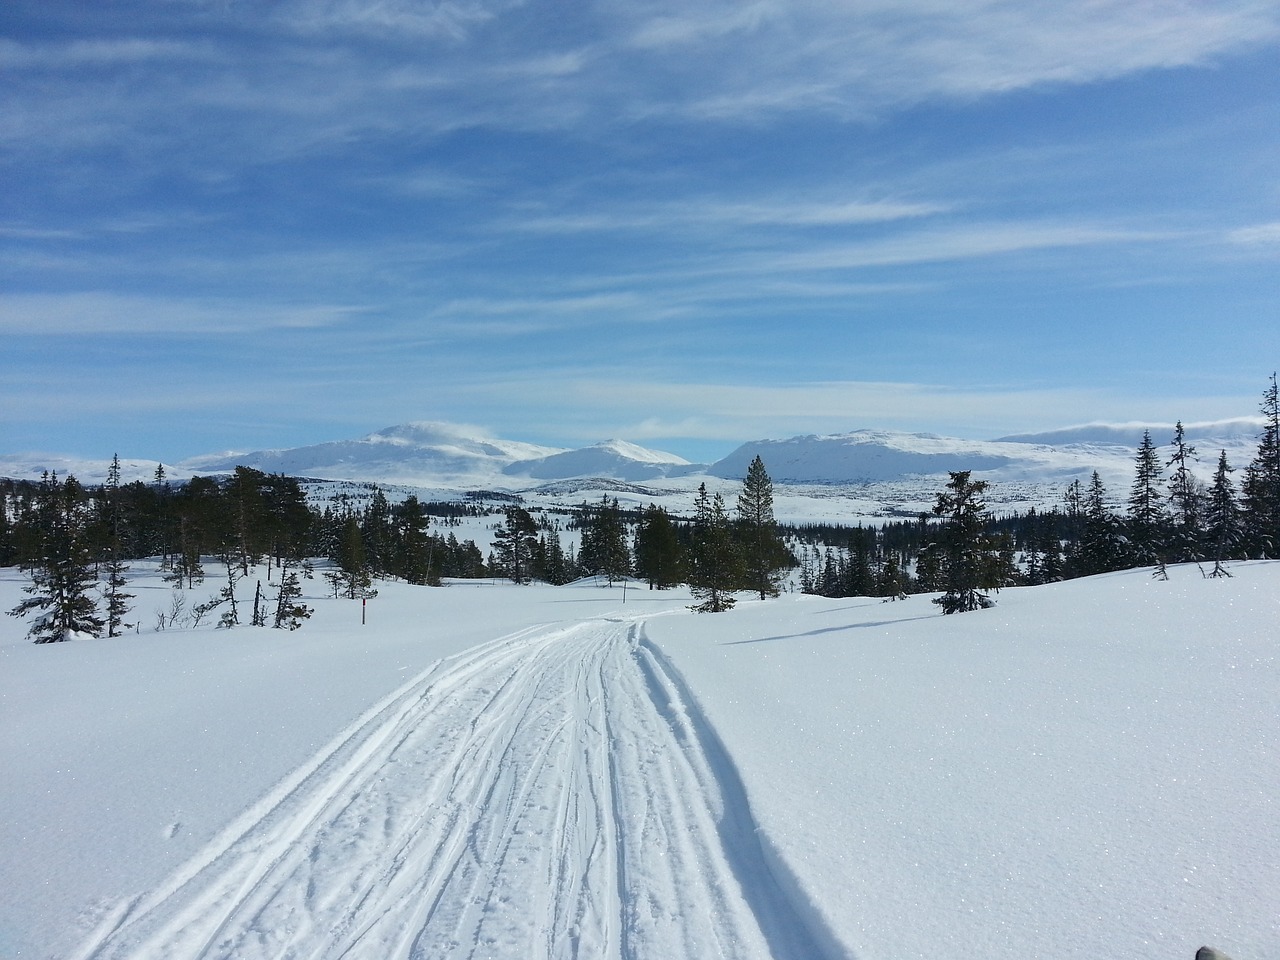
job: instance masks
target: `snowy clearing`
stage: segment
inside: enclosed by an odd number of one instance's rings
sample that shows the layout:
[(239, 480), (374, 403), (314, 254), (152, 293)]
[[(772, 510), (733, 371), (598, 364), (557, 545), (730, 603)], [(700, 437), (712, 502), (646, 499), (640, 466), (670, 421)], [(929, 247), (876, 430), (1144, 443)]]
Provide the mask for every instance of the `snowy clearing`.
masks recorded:
[[(618, 588), (461, 585), (439, 590), (385, 583), (362, 628), (358, 603), (310, 597), (317, 614), (297, 633), (256, 629), (153, 632), (144, 622), (169, 596), (157, 581), (137, 580), (142, 631), (122, 638), (36, 647), (13, 618), (0, 622), (0, 760), (5, 771), (0, 955), (18, 957), (602, 957), (869, 958), (1188, 957), (1208, 942), (1239, 960), (1280, 956), (1280, 764), (1279, 563), (1249, 563), (1217, 582), (1180, 567), (1165, 584), (1140, 571), (1002, 593), (994, 610), (943, 618), (924, 596), (896, 603), (789, 596), (710, 617), (688, 614), (684, 594)], [(0, 604), (17, 603), (20, 580), (0, 571)]]

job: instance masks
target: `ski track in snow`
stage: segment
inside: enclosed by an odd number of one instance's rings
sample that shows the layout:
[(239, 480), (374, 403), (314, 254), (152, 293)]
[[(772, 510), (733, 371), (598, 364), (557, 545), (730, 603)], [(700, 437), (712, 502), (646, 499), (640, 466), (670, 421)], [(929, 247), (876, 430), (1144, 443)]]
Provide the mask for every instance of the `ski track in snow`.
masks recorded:
[(828, 955), (825, 935), (808, 930), (769, 871), (738, 775), (673, 669), (646, 640), (639, 622), (603, 619), (523, 631), (440, 662), (375, 707), (292, 778), (246, 813), (162, 887), (117, 909), (79, 954), (87, 960), (148, 957), (469, 960), (473, 958), (553, 958), (811, 960)]

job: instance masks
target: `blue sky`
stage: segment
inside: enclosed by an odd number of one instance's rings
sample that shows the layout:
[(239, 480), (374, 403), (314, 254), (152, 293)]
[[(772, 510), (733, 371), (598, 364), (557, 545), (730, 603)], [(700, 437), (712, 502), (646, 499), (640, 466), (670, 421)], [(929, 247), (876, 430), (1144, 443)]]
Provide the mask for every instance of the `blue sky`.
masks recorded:
[(290, 446), (355, 436), (404, 420), (449, 420), (509, 438), (569, 447), (617, 437), (702, 460), (721, 456), (745, 440), (879, 427), (983, 438), (1098, 420), (1206, 420), (1253, 414), (1280, 355), (1280, 1), (1094, 0), (1090, 3), (908, 0), (549, 2), (545, 0), (150, 0), (8, 0), (0, 10), (0, 449), (175, 459), (216, 450)]

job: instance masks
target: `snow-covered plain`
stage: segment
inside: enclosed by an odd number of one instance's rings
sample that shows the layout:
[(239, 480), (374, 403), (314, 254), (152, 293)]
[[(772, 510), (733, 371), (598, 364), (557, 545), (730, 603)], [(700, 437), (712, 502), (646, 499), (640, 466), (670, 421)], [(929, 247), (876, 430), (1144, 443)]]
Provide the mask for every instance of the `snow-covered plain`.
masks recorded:
[[(1247, 563), (1220, 581), (1181, 566), (1163, 583), (1140, 571), (1002, 593), (995, 609), (943, 618), (925, 596), (894, 603), (787, 596), (708, 617), (688, 613), (686, 595), (584, 585), (556, 588), (461, 583), (441, 590), (383, 583), (362, 627), (359, 602), (323, 599), (319, 579), (310, 584), (316, 615), (299, 630), (154, 630), (170, 592), (154, 579), (134, 580), (141, 631), (121, 638), (34, 646), (14, 618), (0, 619), (0, 751), (5, 815), (0, 832), (0, 957), (702, 958), (1187, 958), (1207, 942), (1242, 960), (1280, 957), (1280, 654), (1280, 563)], [(18, 603), (20, 577), (0, 570), (0, 607)]]

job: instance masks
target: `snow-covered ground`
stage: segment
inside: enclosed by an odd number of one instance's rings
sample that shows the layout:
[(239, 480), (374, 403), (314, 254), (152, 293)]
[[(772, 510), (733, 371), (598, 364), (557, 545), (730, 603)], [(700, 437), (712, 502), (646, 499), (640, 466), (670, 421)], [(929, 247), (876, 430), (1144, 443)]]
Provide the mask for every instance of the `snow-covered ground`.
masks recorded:
[[(995, 609), (944, 619), (924, 596), (893, 603), (786, 596), (710, 617), (689, 614), (685, 595), (583, 585), (562, 588), (459, 584), (441, 590), (383, 583), (362, 627), (359, 602), (323, 599), (320, 579), (310, 583), (316, 615), (299, 630), (154, 630), (170, 593), (155, 580), (137, 579), (138, 634), (36, 647), (13, 618), (0, 619), (0, 750), (5, 816), (0, 831), (0, 957), (714, 958), (1180, 958), (1209, 942), (1239, 960), (1280, 956), (1280, 681), (1280, 563), (1248, 563), (1218, 581), (1183, 566), (1161, 583), (1141, 571), (1002, 593)], [(21, 598), (17, 572), (0, 570), (0, 607)]]

